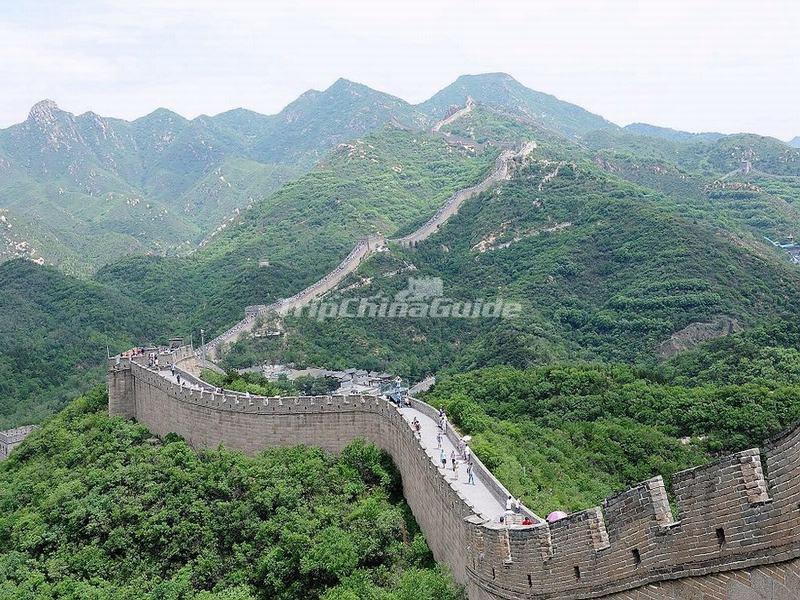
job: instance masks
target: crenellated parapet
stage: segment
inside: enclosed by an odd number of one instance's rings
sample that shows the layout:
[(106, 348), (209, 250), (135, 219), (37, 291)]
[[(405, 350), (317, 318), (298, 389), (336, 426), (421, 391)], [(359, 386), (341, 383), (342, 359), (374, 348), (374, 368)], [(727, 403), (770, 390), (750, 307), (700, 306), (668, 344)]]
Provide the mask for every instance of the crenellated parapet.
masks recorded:
[[(733, 598), (728, 590), (742, 584), (742, 571), (767, 565), (779, 575), (781, 590), (785, 579), (783, 571), (800, 573), (796, 560), (800, 557), (800, 425), (767, 442), (763, 451), (752, 449), (732, 454), (707, 465), (680, 472), (673, 477), (676, 514), (674, 518), (662, 479), (657, 477), (605, 500), (602, 506), (576, 513), (548, 526), (502, 528), (477, 521), (472, 522), (472, 555), (468, 572), (476, 588), (475, 598), (593, 598), (609, 596), (631, 598), (694, 598), (694, 586), (707, 588), (699, 598)], [(800, 579), (797, 579), (796, 595), (774, 597), (800, 598)], [(648, 593), (633, 591), (647, 585)], [(705, 580), (715, 580), (714, 585), (699, 583)], [(686, 594), (672, 597), (676, 589)]]
[[(221, 445), (253, 454), (267, 447), (309, 444), (337, 452), (355, 438), (364, 438), (390, 453), (400, 471), (407, 500), (438, 561), (449, 565), (458, 581), (466, 584), (471, 600), (582, 599), (606, 597), (627, 600), (694, 598), (709, 600), (741, 598), (800, 599), (800, 425), (768, 441), (763, 448), (746, 450), (677, 474), (673, 478), (674, 507), (670, 505), (663, 480), (658, 476), (606, 499), (601, 506), (589, 508), (549, 525), (533, 514), (534, 526), (500, 523), (496, 515), (488, 514), (433, 464), (424, 442), (416, 436), (398, 407), (374, 396), (261, 397), (216, 388), (182, 370), (182, 386), (168, 376), (169, 371), (151, 368), (138, 358), (109, 361), (109, 411), (144, 422), (155, 434), (179, 433), (195, 448), (215, 448)], [(508, 492), (478, 460), (475, 471), (498, 507)], [(412, 399), (411, 411), (434, 418), (437, 412), (427, 404)], [(768, 586), (772, 595), (747, 595), (758, 586)], [(194, 360), (191, 351), (181, 351), (172, 356), (186, 356), (180, 364)]]
[(3, 431), (0, 431), (0, 460), (3, 460), (9, 456), (13, 450), (23, 442), (38, 426), (32, 425), (27, 425)]

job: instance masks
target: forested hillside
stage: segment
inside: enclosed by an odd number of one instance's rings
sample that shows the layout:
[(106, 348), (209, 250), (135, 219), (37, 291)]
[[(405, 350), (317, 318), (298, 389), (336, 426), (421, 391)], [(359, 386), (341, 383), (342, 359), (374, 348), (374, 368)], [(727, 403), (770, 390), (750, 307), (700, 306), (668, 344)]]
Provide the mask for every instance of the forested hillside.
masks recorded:
[(430, 552), (402, 496), (398, 475), (389, 457), (365, 443), (353, 442), (337, 458), (313, 448), (272, 449), (252, 458), (223, 449), (197, 453), (175, 435), (157, 441), (144, 427), (107, 416), (107, 398), (98, 388), (81, 397), (37, 432), (8, 460), (0, 463), (0, 598), (57, 598), (153, 600), (173, 599), (212, 600), (298, 599), (453, 600), (464, 598), (449, 576), (434, 566)]
[[(229, 364), (244, 365), (260, 360), (292, 360), (301, 364), (361, 365), (365, 368), (398, 372), (416, 378), (445, 368), (462, 369), (502, 363), (523, 367), (565, 359), (602, 360), (652, 363), (691, 336), (692, 329), (707, 323), (729, 323), (731, 328), (752, 327), (765, 319), (797, 315), (800, 271), (736, 221), (724, 230), (719, 213), (704, 210), (701, 202), (685, 195), (681, 201), (650, 188), (630, 183), (578, 153), (573, 161), (543, 158), (551, 153), (546, 146), (536, 149), (529, 164), (508, 183), (467, 203), (439, 232), (414, 250), (392, 249), (391, 254), (375, 257), (344, 285), (344, 297), (391, 297), (406, 286), (408, 277), (442, 277), (445, 297), (462, 300), (503, 298), (523, 303), (522, 315), (514, 319), (333, 319), (325, 321), (289, 318), (287, 338), (244, 342), (230, 353)], [(687, 205), (698, 207), (688, 216)]]
[(570, 364), (520, 370), (509, 367), (495, 367), (445, 376), (424, 399), (445, 408), (457, 426), (473, 437), (472, 448), (512, 492), (522, 496), (527, 505), (544, 515), (553, 510), (581, 510), (601, 502), (605, 497), (660, 473), (669, 487), (672, 473), (707, 462), (719, 454), (759, 446), (765, 439), (800, 420), (800, 372), (797, 367), (798, 341), (796, 322), (780, 322), (706, 344), (655, 369), (643, 369), (621, 364)]
[(7, 395), (0, 412), (0, 422), (9, 425), (35, 421), (53, 412), (76, 392), (99, 380), (107, 346), (115, 353), (135, 343), (166, 341), (171, 335), (198, 336), (202, 327), (210, 336), (241, 318), (245, 305), (264, 303), (292, 294), (331, 270), (363, 235), (379, 232), (389, 235), (407, 230), (426, 219), (454, 191), (479, 181), (492, 167), (498, 150), (490, 146), (478, 153), (446, 143), (441, 137), (390, 128), (336, 148), (310, 173), (281, 189), (213, 237), (191, 258), (143, 256), (121, 260), (100, 270), (92, 281), (84, 281), (20, 260), (0, 265), (0, 299), (8, 308), (3, 335), (7, 342), (0, 355), (5, 370)]
[(35, 104), (25, 122), (0, 131), (0, 261), (20, 256), (55, 265), (67, 272), (85, 275), (128, 254), (186, 255), (211, 233), (288, 181), (305, 172), (338, 143), (372, 132), (391, 122), (394, 126), (421, 128), (427, 118), (404, 101), (342, 79), (323, 92), (312, 90), (272, 117), (239, 109), (213, 117), (203, 116), (189, 120), (164, 108), (131, 122), (85, 113), (77, 116), (60, 109), (52, 100)]
[(242, 316), (244, 306), (265, 303), (290, 296), (334, 268), (360, 238), (372, 233), (395, 234), (425, 220), (453, 191), (477, 183), (492, 168), (497, 151), (489, 148), (479, 154), (450, 146), (439, 137), (389, 128), (379, 133), (338, 146), (313, 171), (284, 187), (246, 213), (188, 260), (138, 257), (120, 261), (99, 271), (97, 280), (116, 289), (136, 289), (146, 304), (167, 308), (175, 318), (197, 330), (202, 327), (218, 333)]
[(0, 265), (0, 338), (3, 342), (0, 352), (0, 430), (24, 423), (37, 422), (59, 410), (66, 401), (102, 380), (107, 349), (115, 353), (147, 340), (167, 340), (174, 325), (160, 309), (146, 306), (125, 290), (117, 291), (99, 284), (69, 277), (50, 267), (43, 267), (19, 259)]

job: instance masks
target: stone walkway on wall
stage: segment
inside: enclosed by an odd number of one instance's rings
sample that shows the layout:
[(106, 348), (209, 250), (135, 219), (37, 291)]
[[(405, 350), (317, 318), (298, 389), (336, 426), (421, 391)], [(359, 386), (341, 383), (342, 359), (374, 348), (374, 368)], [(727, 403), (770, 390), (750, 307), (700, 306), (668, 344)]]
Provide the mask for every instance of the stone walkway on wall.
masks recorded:
[[(446, 435), (442, 435), (442, 444), (447, 460), (447, 469), (441, 469), (440, 450), (437, 445), (437, 437), (438, 427), (434, 419), (412, 407), (405, 407), (400, 410), (405, 421), (410, 425), (416, 416), (421, 425), (421, 442), (432, 462), (437, 468), (440, 474), (451, 484), (454, 489), (462, 494), (478, 515), (485, 519), (496, 520), (505, 512), (505, 506), (491, 492), (478, 473), (474, 475), (475, 484), (467, 484), (468, 477), (466, 466), (461, 460), (455, 474), (452, 469), (450, 458), (452, 451), (457, 450)], [(178, 383), (177, 376), (173, 376), (169, 368), (158, 371), (161, 376), (174, 383)], [(202, 387), (181, 377), (181, 385), (187, 388), (198, 390)]]
[(455, 474), (452, 469), (450, 460), (451, 452), (457, 450), (447, 436), (442, 435), (442, 444), (447, 460), (447, 469), (441, 469), (440, 450), (437, 445), (437, 434), (440, 430), (434, 420), (421, 412), (413, 408), (406, 407), (401, 409), (401, 413), (410, 426), (415, 417), (419, 420), (421, 427), (421, 441), (428, 455), (443, 477), (458, 491), (467, 499), (468, 503), (474, 507), (477, 514), (485, 519), (494, 520), (504, 513), (505, 509), (484, 484), (477, 473), (474, 476), (475, 484), (467, 484), (468, 478), (466, 464), (460, 460)]

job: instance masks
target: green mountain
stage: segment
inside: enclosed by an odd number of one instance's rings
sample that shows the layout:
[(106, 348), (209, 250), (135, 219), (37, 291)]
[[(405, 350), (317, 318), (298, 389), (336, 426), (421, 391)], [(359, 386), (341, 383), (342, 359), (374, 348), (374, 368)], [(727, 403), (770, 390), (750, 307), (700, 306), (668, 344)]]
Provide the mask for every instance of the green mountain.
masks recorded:
[(377, 256), (342, 285), (341, 297), (393, 297), (407, 285), (409, 276), (442, 278), (445, 297), (466, 301), (503, 299), (522, 303), (522, 314), (512, 319), (330, 319), (288, 318), (286, 338), (245, 341), (230, 353), (230, 364), (242, 366), (266, 359), (344, 367), (355, 364), (370, 369), (399, 372), (415, 378), (444, 369), (456, 370), (498, 364), (522, 367), (560, 360), (605, 360), (651, 363), (707, 334), (699, 331), (753, 326), (768, 318), (797, 314), (800, 272), (763, 240), (733, 224), (725, 229), (710, 209), (685, 217), (685, 205), (650, 187), (628, 182), (577, 152), (572, 162), (541, 157), (536, 149), (529, 164), (509, 182), (467, 203), (438, 233), (412, 251), (393, 247), (390, 254)]
[(456, 105), (463, 106), (469, 96), (484, 107), (500, 111), (504, 120), (549, 135), (554, 131), (574, 138), (595, 129), (616, 130), (616, 126), (574, 105), (524, 87), (506, 74), (463, 76), (424, 103), (414, 106), (400, 99), (341, 78), (324, 91), (309, 90), (277, 114), (269, 116), (238, 108), (212, 117), (204, 115), (191, 120), (163, 108), (130, 122), (89, 113), (74, 116), (46, 99), (33, 107), (27, 121), (0, 131), (0, 261), (22, 257), (85, 276), (125, 255), (181, 256), (189, 254), (212, 235), (231, 224), (238, 214), (268, 197), (277, 188), (309, 170), (333, 148), (388, 126), (421, 133)]
[[(252, 177), (261, 177), (260, 194), (275, 188), (295, 170), (250, 168), (242, 175), (236, 171), (227, 172), (225, 157), (242, 151), (198, 122), (192, 122), (162, 109), (131, 123), (87, 113), (78, 117), (61, 110), (51, 101), (37, 103), (24, 123), (0, 131), (0, 147), (9, 176), (0, 178), (0, 205), (6, 220), (5, 247), (0, 258), (26, 257), (61, 267), (64, 271), (84, 274), (123, 255), (133, 253), (179, 254), (187, 252), (214, 226), (236, 208), (246, 206), (249, 189), (237, 189)], [(216, 170), (214, 186), (204, 180)]]
[(694, 142), (698, 141), (707, 142), (713, 142), (725, 136), (724, 134), (713, 132), (694, 133), (656, 126), (645, 123), (632, 123), (624, 127), (624, 130), (635, 135), (639, 135), (657, 137), (676, 142)]
[(136, 289), (144, 301), (157, 307), (167, 303), (175, 319), (190, 323), (193, 328), (219, 332), (240, 318), (245, 305), (268, 303), (297, 292), (334, 268), (361, 237), (378, 232), (388, 235), (405, 232), (427, 219), (455, 190), (477, 183), (492, 167), (498, 150), (492, 148), (478, 155), (466, 148), (454, 148), (439, 136), (391, 128), (339, 146), (307, 174), (290, 183), (243, 214), (211, 239), (189, 259), (133, 257), (109, 265), (97, 272), (97, 280), (115, 289)]
[(444, 117), (453, 106), (463, 106), (466, 98), (471, 97), (477, 102), (502, 110), (512, 116), (533, 122), (567, 136), (574, 137), (598, 129), (617, 129), (617, 126), (597, 115), (593, 114), (578, 106), (559, 100), (554, 96), (529, 89), (504, 72), (476, 75), (464, 75), (416, 107), (436, 119)]
[(333, 146), (391, 123), (404, 127), (421, 127), (426, 119), (401, 100), (342, 79), (323, 92), (309, 91), (273, 117), (239, 109), (213, 117), (202, 116), (191, 121), (163, 108), (132, 122), (106, 118), (90, 113), (76, 116), (59, 109), (55, 103), (46, 100), (34, 106), (25, 122), (0, 131), (0, 205), (3, 241), (0, 245), (0, 260), (21, 257), (59, 266), (67, 272), (85, 274), (126, 254), (182, 255), (188, 253), (217, 228), (294, 177), (306, 171)]
[(309, 90), (275, 116), (267, 133), (253, 145), (253, 154), (261, 160), (282, 163), (313, 163), (338, 144), (366, 134), (389, 124), (398, 127), (420, 129), (427, 125), (426, 117), (405, 101), (346, 79), (339, 79), (325, 91)]

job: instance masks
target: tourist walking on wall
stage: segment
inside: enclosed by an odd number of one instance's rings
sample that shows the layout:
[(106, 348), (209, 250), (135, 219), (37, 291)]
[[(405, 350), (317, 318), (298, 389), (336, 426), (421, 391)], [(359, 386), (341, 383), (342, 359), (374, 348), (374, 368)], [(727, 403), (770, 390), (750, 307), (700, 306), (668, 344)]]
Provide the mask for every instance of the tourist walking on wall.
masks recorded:
[(437, 434), (436, 438), (437, 440), (437, 446), (440, 450), (442, 447), (442, 435), (443, 435), (441, 431), (440, 430)]
[(469, 462), (467, 465), (468, 484), (475, 485), (474, 477), (473, 466), (472, 462)]
[(440, 459), (442, 466), (443, 469), (445, 469), (447, 460), (446, 455), (444, 449), (440, 449)]

